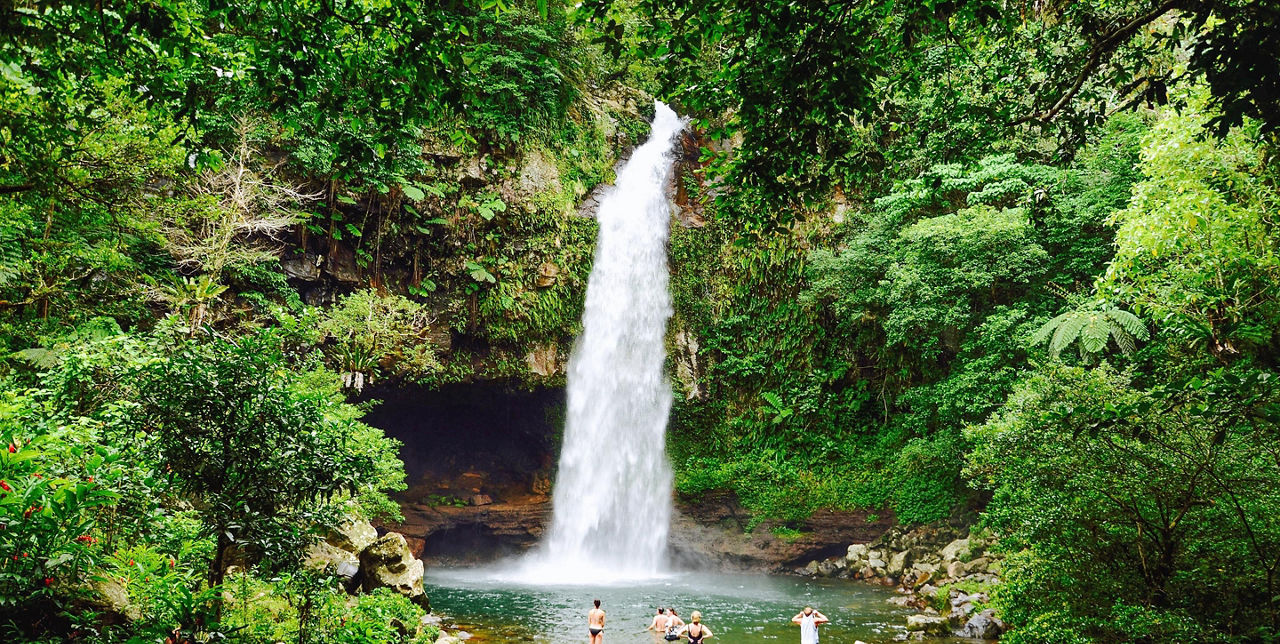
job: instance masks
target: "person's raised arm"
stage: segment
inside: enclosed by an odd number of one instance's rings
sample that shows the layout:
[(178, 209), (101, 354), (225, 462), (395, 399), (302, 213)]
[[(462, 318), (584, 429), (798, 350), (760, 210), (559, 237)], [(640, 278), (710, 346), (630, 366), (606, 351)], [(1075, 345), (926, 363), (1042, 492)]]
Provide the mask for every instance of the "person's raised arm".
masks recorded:
[(825, 624), (831, 622), (826, 616), (819, 612), (815, 610), (814, 612), (815, 620), (815, 624)]
[(802, 623), (802, 619), (804, 615), (802, 611), (792, 618), (791, 622), (798, 625)]

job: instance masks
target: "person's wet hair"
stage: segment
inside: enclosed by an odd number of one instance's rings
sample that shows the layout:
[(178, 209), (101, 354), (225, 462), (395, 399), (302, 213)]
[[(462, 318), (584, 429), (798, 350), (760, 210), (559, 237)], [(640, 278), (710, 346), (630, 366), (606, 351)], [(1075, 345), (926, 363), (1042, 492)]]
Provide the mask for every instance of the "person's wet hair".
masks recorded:
[(658, 607), (656, 610), (657, 614), (662, 614), (665, 612), (665, 608), (661, 607)]
[(601, 604), (601, 600), (597, 599), (593, 599), (594, 607), (599, 608)]

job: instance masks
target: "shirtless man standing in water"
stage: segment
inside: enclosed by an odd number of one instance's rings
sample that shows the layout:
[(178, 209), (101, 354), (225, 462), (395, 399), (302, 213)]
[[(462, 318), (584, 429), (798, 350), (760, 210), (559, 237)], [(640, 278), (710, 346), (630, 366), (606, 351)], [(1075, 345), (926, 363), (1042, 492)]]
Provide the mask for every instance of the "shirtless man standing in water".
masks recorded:
[(654, 632), (655, 641), (660, 639), (664, 632), (667, 621), (666, 608), (658, 607), (651, 623), (645, 630)]
[(601, 602), (599, 599), (594, 599), (594, 609), (589, 611), (588, 616), (590, 640), (590, 644), (602, 644), (603, 639), (602, 634), (605, 624), (605, 612), (600, 608)]

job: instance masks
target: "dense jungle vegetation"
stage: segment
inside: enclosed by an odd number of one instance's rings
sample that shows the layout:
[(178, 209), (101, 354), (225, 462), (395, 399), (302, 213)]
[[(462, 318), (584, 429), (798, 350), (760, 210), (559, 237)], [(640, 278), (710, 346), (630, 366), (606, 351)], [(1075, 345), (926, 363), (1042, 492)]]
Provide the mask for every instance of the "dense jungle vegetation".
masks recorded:
[(681, 496), (732, 491), (758, 519), (797, 520), (823, 507), (893, 512), (903, 524), (967, 520), (991, 529), (1008, 555), (995, 601), (1016, 642), (1255, 642), (1280, 640), (1280, 252), (1277, 134), (1280, 129), (1280, 6), (1243, 0), (821, 2), (693, 0), (450, 0), (0, 2), (0, 639), (7, 641), (430, 641), (432, 632), (405, 633), (423, 610), (394, 592), (348, 596), (299, 557), (307, 545), (344, 517), (394, 518), (405, 475), (394, 442), (363, 422), (355, 394), (370, 381), (427, 387), (492, 378), (530, 386), (563, 384), (563, 375), (527, 355), (563, 362), (577, 327), (596, 226), (575, 209), (645, 134), (653, 96), (691, 117), (693, 155), (678, 163), (682, 217), (672, 230), (671, 370), (677, 394), (669, 441)]

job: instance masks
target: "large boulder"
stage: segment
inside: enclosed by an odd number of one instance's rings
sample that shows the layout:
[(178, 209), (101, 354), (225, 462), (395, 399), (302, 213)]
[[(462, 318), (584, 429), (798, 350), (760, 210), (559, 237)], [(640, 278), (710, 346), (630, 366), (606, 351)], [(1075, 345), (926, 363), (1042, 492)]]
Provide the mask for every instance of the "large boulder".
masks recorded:
[(131, 602), (125, 587), (114, 579), (104, 577), (71, 584), (58, 583), (58, 590), (68, 590), (75, 597), (72, 603), (73, 610), (86, 614), (96, 614), (94, 621), (99, 624), (125, 624), (142, 619), (143, 615), (140, 607)]
[(888, 574), (896, 576), (901, 574), (910, 562), (911, 553), (908, 549), (892, 555), (887, 563), (886, 570)]
[(427, 600), (423, 586), (424, 566), (422, 561), (414, 558), (403, 535), (392, 532), (376, 540), (361, 551), (359, 558), (361, 569), (361, 588), (367, 592), (383, 587), (392, 588), (419, 605), (426, 606)]
[(1005, 631), (1005, 624), (995, 616), (993, 609), (987, 609), (969, 618), (962, 628), (956, 631), (956, 636), (975, 639), (996, 639)]
[(328, 569), (349, 581), (353, 579), (359, 571), (360, 563), (357, 554), (334, 546), (326, 541), (320, 541), (309, 546), (303, 555), (303, 565), (310, 569), (321, 571)]
[(967, 560), (972, 558), (969, 543), (969, 539), (965, 538), (963, 539), (957, 539), (951, 542), (940, 551), (943, 561), (948, 562), (956, 560)]
[(846, 557), (847, 561), (851, 563), (855, 563), (859, 561), (867, 559), (868, 547), (864, 544), (853, 544), (848, 547)]
[(325, 541), (332, 546), (354, 553), (358, 553), (362, 551), (379, 538), (376, 530), (369, 521), (355, 520), (349, 520), (330, 530), (326, 536)]
[(303, 563), (306, 567), (317, 570), (330, 569), (338, 575), (350, 581), (354, 579), (360, 568), (359, 553), (371, 544), (377, 539), (376, 529), (367, 521), (350, 520), (328, 531), (324, 540), (313, 544), (304, 552)]
[(947, 629), (946, 619), (939, 615), (917, 614), (907, 617), (907, 631), (912, 632), (919, 632), (929, 635), (947, 635)]

